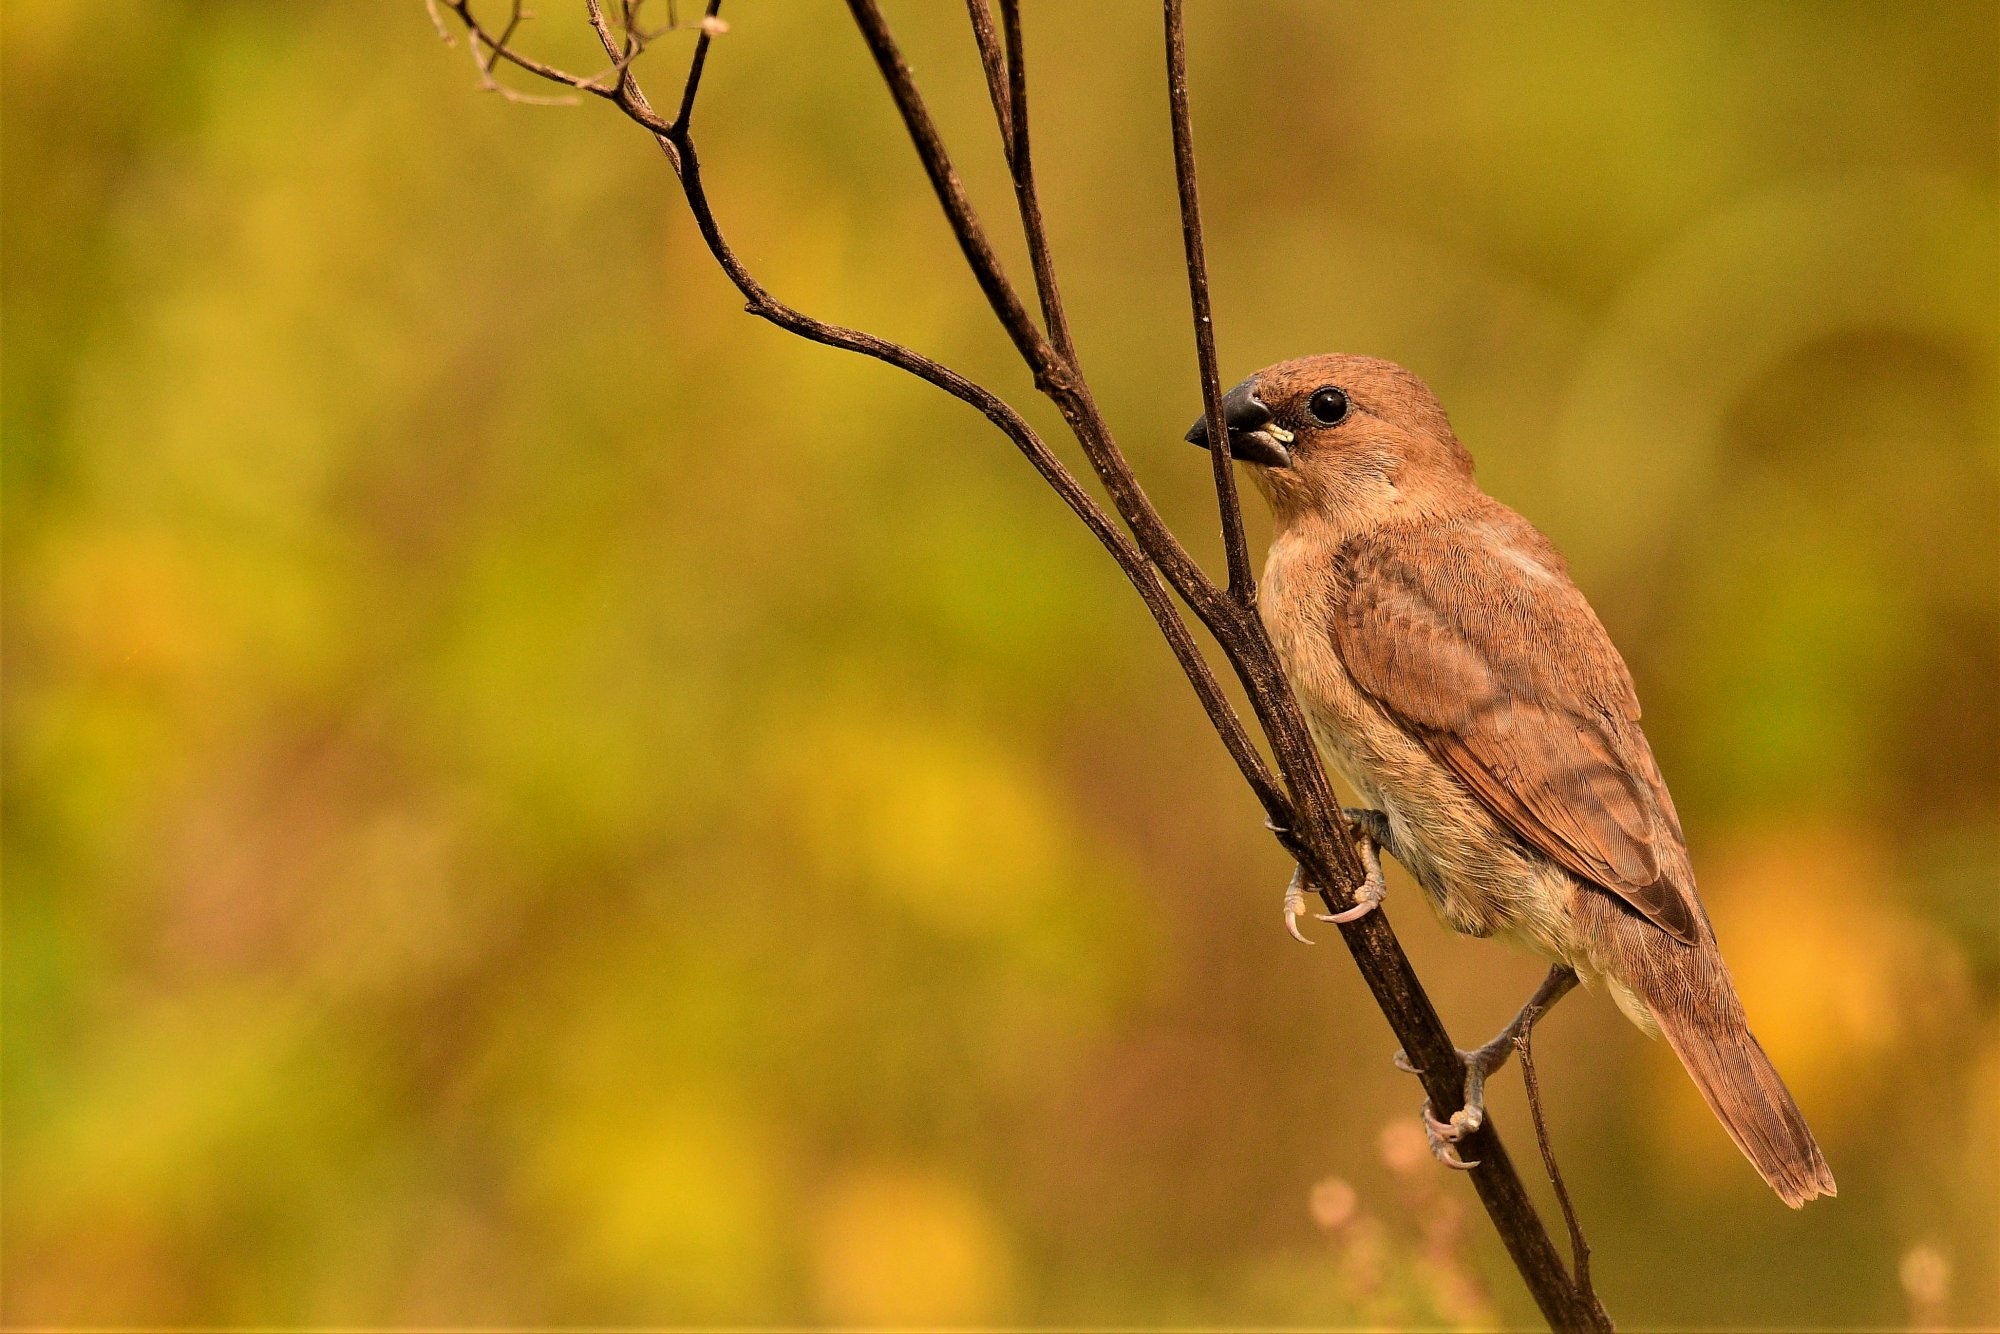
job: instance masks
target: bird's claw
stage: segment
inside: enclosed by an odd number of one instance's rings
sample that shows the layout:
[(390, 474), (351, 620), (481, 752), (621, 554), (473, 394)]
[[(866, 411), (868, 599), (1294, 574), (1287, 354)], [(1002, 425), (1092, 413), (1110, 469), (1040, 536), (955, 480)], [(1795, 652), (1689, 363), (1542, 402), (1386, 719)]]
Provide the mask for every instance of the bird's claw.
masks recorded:
[[(1560, 965), (1553, 967), (1545, 981), (1513, 1021), (1492, 1040), (1473, 1051), (1456, 1050), (1456, 1059), (1463, 1065), (1463, 1106), (1444, 1121), (1437, 1118), (1428, 1096), (1422, 1108), (1422, 1121), (1431, 1151), (1441, 1164), (1454, 1170), (1468, 1170), (1479, 1165), (1477, 1160), (1466, 1161), (1457, 1153), (1456, 1144), (1484, 1125), (1484, 1090), (1487, 1080), (1505, 1065), (1518, 1046), (1525, 1059), (1527, 1035), (1545, 1011), (1577, 984), (1577, 976), (1571, 967)], [(1404, 1050), (1397, 1050), (1392, 1059), (1397, 1068), (1406, 1073), (1422, 1075)]]
[(1387, 817), (1381, 811), (1364, 808), (1342, 808), (1342, 814), (1353, 836), (1364, 870), (1364, 881), (1355, 892), (1355, 904), (1334, 914), (1328, 919), (1342, 925), (1361, 919), (1378, 908), (1386, 897), (1387, 887), (1380, 860), (1380, 851), (1389, 838)]
[(1477, 1131), (1483, 1123), (1483, 1107), (1477, 1106), (1462, 1107), (1446, 1120), (1441, 1121), (1436, 1118), (1428, 1099), (1424, 1106), (1423, 1112), (1427, 1127), (1439, 1138), (1455, 1142)]
[(1297, 860), (1301, 850), (1295, 835), (1289, 826), (1282, 825), (1274, 821), (1267, 815), (1263, 824), (1278, 840), (1283, 847)]
[[(1342, 813), (1356, 841), (1365, 872), (1363, 884), (1356, 890), (1354, 905), (1332, 913), (1311, 913), (1313, 919), (1339, 925), (1351, 924), (1376, 910), (1386, 897), (1386, 881), (1380, 864), (1379, 851), (1388, 837), (1387, 819), (1380, 811), (1362, 808), (1342, 808)], [(1294, 939), (1306, 944), (1315, 944), (1299, 927), (1299, 919), (1307, 913), (1307, 892), (1302, 868), (1296, 868), (1284, 894), (1284, 916), (1287, 931)], [(1265, 824), (1288, 849), (1294, 849), (1291, 831), (1266, 817)]]
[[(1284, 898), (1284, 913), (1286, 929), (1293, 938), (1301, 943), (1309, 945), (1316, 943), (1302, 932), (1298, 924), (1299, 918), (1307, 913), (1307, 899), (1302, 870), (1296, 869), (1287, 887)], [(1342, 915), (1315, 912), (1311, 914), (1318, 921), (1337, 922), (1342, 920)]]
[(1467, 1108), (1455, 1113), (1449, 1121), (1441, 1121), (1435, 1117), (1428, 1098), (1421, 1111), (1427, 1142), (1433, 1155), (1441, 1165), (1456, 1171), (1470, 1171), (1480, 1165), (1481, 1160), (1464, 1160), (1457, 1150), (1457, 1141), (1476, 1130), (1483, 1119), (1475, 1109)]
[[(1432, 1102), (1427, 1097), (1420, 1112), (1427, 1140), (1434, 1157), (1444, 1166), (1453, 1170), (1468, 1171), (1478, 1166), (1480, 1160), (1464, 1160), (1457, 1151), (1458, 1142), (1479, 1130), (1484, 1124), (1484, 1085), (1487, 1077), (1499, 1063), (1490, 1047), (1471, 1052), (1459, 1050), (1457, 1054), (1465, 1069), (1464, 1090), (1465, 1104), (1444, 1120), (1436, 1117)], [(1414, 1065), (1404, 1050), (1398, 1049), (1391, 1062), (1404, 1073), (1422, 1075), (1422, 1070)]]
[(1378, 860), (1372, 855), (1363, 855), (1367, 873), (1363, 883), (1356, 891), (1354, 905), (1332, 914), (1322, 915), (1322, 920), (1344, 925), (1361, 919), (1377, 909), (1386, 897), (1386, 883)]

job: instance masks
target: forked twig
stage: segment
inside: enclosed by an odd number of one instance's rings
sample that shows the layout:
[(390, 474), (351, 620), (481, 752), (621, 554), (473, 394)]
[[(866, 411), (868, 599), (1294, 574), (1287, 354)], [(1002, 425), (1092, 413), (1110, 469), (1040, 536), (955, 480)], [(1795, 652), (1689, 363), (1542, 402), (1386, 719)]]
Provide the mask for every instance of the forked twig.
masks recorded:
[(1033, 171), (1024, 50), (1018, 0), (1001, 0), (1005, 48), (998, 47), (986, 0), (968, 0), (968, 9), (1014, 186), (1021, 223), (1029, 252), (1046, 330), (1057, 354), (1080, 379), (1080, 366), (1056, 281)]
[[(1164, 522), (1111, 433), (1081, 372), (1049, 250), (1030, 151), (1024, 46), (1017, 0), (1001, 0), (998, 32), (985, 0), (968, 0), (968, 12), (1011, 178), (1036, 285), (1039, 325), (1005, 273), (875, 0), (848, 0), (850, 11), (888, 89), (962, 254), (1002, 328), (1072, 432), (1123, 523), (1121, 528), (1011, 405), (982, 385), (902, 344), (813, 318), (780, 301), (761, 285), (728, 242), (708, 200), (691, 123), (700, 82), (719, 24), (719, 0), (708, 1), (673, 120), (662, 120), (638, 85), (632, 66), (655, 34), (640, 31), (636, 3), (620, 0), (615, 20), (598, 0), (584, 0), (589, 22), (613, 64), (607, 76), (580, 77), (519, 52), (510, 44), (522, 14), (517, 0), (501, 33), (486, 28), (468, 0), (425, 0), (462, 23), (488, 83), (499, 64), (608, 101), (653, 135), (670, 162), (706, 247), (746, 301), (746, 311), (806, 339), (875, 358), (910, 373), (977, 409), (1007, 436), (1110, 554), (1148, 609), (1222, 742), (1289, 852), (1298, 859), (1331, 911), (1351, 907), (1364, 872), (1302, 716), (1255, 609), (1255, 589), (1227, 447), (1213, 451), (1227, 572), (1223, 586), (1212, 581)], [(1608, 1330), (1611, 1323), (1594, 1297), (1568, 1274), (1489, 1118), (1465, 1145), (1481, 1162), (1470, 1178), (1544, 1317), (1560, 1329)], [(1342, 926), (1343, 939), (1394, 1032), (1419, 1068), (1433, 1105), (1456, 1106), (1464, 1097), (1463, 1065), (1382, 911)], [(1164, 0), (1170, 109), (1202, 398), (1212, 441), (1224, 442), (1187, 95), (1181, 0)], [(1214, 638), (1246, 693), (1277, 767), (1267, 764), (1172, 600), (1176, 595)]]

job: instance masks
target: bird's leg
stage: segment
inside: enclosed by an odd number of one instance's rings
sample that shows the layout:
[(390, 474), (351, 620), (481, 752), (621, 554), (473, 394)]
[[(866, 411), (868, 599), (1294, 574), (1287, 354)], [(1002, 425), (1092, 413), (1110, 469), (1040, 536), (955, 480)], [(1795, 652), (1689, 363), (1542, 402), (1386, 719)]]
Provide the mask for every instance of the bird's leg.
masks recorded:
[[(1427, 1097), (1421, 1112), (1430, 1149), (1442, 1164), (1458, 1170), (1469, 1170), (1478, 1165), (1477, 1160), (1467, 1162), (1457, 1154), (1456, 1143), (1484, 1124), (1484, 1089), (1487, 1078), (1503, 1067), (1517, 1046), (1554, 1004), (1578, 984), (1577, 975), (1569, 966), (1554, 965), (1537, 990), (1513, 1020), (1489, 1042), (1472, 1051), (1459, 1050), (1458, 1055), (1465, 1065), (1464, 1106), (1443, 1121), (1437, 1118)], [(1392, 1060), (1405, 1073), (1422, 1074), (1400, 1049)]]
[[(1344, 925), (1360, 919), (1376, 908), (1386, 896), (1386, 884), (1379, 857), (1379, 850), (1385, 848), (1395, 855), (1389, 823), (1385, 814), (1377, 809), (1342, 808), (1343, 813), (1363, 864), (1365, 879), (1356, 892), (1356, 904), (1336, 913), (1311, 913), (1316, 920)], [(1308, 890), (1302, 866), (1296, 866), (1284, 896), (1285, 927), (1295, 940), (1308, 944), (1315, 943), (1301, 931), (1297, 921), (1307, 912)], [(1292, 851), (1289, 832), (1267, 823)]]

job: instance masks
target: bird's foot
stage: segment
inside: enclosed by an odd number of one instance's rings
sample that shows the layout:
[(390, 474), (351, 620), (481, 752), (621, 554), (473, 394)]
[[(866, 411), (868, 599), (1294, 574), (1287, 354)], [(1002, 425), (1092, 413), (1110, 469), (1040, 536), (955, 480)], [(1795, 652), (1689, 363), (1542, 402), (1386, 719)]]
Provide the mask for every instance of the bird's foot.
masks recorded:
[[(1457, 1056), (1464, 1066), (1464, 1105), (1445, 1119), (1438, 1118), (1428, 1096), (1421, 1109), (1421, 1118), (1432, 1154), (1443, 1165), (1454, 1170), (1468, 1171), (1478, 1166), (1480, 1160), (1464, 1160), (1458, 1152), (1458, 1144), (1485, 1124), (1484, 1088), (1487, 1078), (1503, 1066), (1513, 1050), (1513, 1038), (1510, 1032), (1473, 1051), (1457, 1050)], [(1406, 1073), (1422, 1075), (1403, 1050), (1398, 1050), (1392, 1059), (1397, 1068)]]
[[(1577, 974), (1566, 964), (1556, 964), (1514, 1019), (1489, 1042), (1470, 1052), (1458, 1048), (1457, 1056), (1464, 1066), (1464, 1106), (1445, 1120), (1439, 1120), (1428, 1097), (1421, 1111), (1430, 1149), (1442, 1164), (1456, 1170), (1469, 1170), (1478, 1165), (1478, 1160), (1466, 1161), (1457, 1153), (1456, 1144), (1484, 1124), (1484, 1087), (1488, 1078), (1502, 1068), (1518, 1046), (1523, 1049), (1534, 1027), (1553, 1005), (1578, 984)], [(1392, 1057), (1395, 1066), (1406, 1073), (1422, 1075), (1402, 1049)]]
[(1386, 848), (1393, 851), (1389, 822), (1383, 811), (1365, 808), (1343, 808), (1342, 812), (1356, 845), (1365, 872), (1363, 884), (1355, 891), (1356, 902), (1352, 907), (1332, 914), (1328, 920), (1343, 924), (1360, 919), (1376, 909), (1386, 899), (1386, 882), (1380, 860), (1380, 851)]
[[(1311, 913), (1315, 920), (1343, 925), (1357, 921), (1376, 909), (1386, 897), (1386, 883), (1380, 862), (1379, 851), (1390, 838), (1387, 817), (1379, 810), (1343, 807), (1342, 813), (1355, 840), (1365, 872), (1363, 884), (1356, 890), (1354, 905), (1333, 913)], [(1308, 893), (1302, 867), (1296, 867), (1284, 895), (1284, 916), (1287, 931), (1294, 939), (1306, 944), (1315, 944), (1299, 927), (1299, 919), (1307, 913)], [(1291, 848), (1290, 832), (1266, 820), (1266, 824)]]

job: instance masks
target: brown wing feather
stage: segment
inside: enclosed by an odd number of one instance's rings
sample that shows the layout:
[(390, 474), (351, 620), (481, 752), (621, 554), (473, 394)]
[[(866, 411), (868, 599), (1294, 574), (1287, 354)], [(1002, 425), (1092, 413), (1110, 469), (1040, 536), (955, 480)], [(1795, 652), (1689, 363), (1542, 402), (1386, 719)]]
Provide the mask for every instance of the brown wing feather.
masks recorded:
[(1400, 530), (1391, 541), (1366, 536), (1342, 550), (1342, 596), (1331, 627), (1336, 650), (1358, 686), (1407, 728), (1519, 837), (1576, 875), (1614, 893), (1679, 940), (1696, 941), (1696, 903), (1677, 819), (1638, 721), (1639, 708), (1629, 675), (1605, 631), (1545, 540), (1516, 515), (1498, 510), (1427, 530)]

